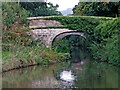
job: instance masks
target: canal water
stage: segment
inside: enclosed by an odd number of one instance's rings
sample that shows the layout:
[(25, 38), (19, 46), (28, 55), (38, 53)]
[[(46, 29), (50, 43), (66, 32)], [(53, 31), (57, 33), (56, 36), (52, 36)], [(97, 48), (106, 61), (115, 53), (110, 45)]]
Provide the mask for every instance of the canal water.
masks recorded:
[(118, 88), (118, 72), (119, 68), (109, 65), (105, 63), (100, 63), (93, 60), (90, 60), (86, 58), (86, 59), (83, 60), (77, 63), (74, 63), (70, 64), (66, 62), (66, 63), (57, 64), (48, 66), (49, 67), (38, 66), (34, 66), (27, 68), (17, 70), (13, 70), (8, 72), (3, 73), (2, 84), (3, 88)]

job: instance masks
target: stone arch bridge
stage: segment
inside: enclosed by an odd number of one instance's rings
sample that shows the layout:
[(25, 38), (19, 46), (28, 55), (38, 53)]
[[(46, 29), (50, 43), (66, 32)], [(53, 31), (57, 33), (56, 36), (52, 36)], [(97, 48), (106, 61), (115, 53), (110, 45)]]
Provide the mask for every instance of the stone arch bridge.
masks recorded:
[(45, 43), (46, 47), (51, 47), (53, 42), (55, 39), (60, 40), (69, 35), (77, 35), (81, 36), (86, 39), (86, 36), (85, 38), (84, 33), (75, 31), (74, 30), (62, 29), (34, 29), (36, 30), (32, 30), (33, 35), (32, 33), (32, 39), (34, 40), (38, 40), (39, 39)]
[(32, 37), (30, 37), (34, 40), (38, 40), (39, 39), (45, 43), (46, 47), (51, 47), (53, 42), (55, 39), (59, 40), (69, 35), (78, 35), (84, 37), (82, 38), (87, 38), (85, 37), (83, 32), (79, 32), (74, 30), (62, 29), (58, 28), (60, 29), (41, 29), (44, 28), (48, 27), (46, 28), (51, 27), (57, 27), (62, 26), (60, 27), (64, 26), (60, 24), (62, 23), (52, 20), (43, 20), (40, 18), (46, 18), (44, 17), (34, 17), (30, 18), (27, 18), (31, 20), (29, 27), (29, 28), (34, 29), (32, 31), (32, 35), (31, 33)]

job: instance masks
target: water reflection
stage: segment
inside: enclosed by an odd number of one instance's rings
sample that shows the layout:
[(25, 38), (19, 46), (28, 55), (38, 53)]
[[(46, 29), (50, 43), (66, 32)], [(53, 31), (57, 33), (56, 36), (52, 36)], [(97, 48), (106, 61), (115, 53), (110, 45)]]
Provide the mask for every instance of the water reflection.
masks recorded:
[(73, 75), (71, 70), (67, 71), (62, 71), (60, 74), (60, 79), (63, 81), (61, 81), (64, 88), (71, 88), (74, 84), (75, 76)]
[[(87, 59), (85, 60), (82, 61), (84, 62), (74, 63), (70, 66), (72, 67), (65, 67), (63, 68), (64, 65), (63, 64), (53, 65), (49, 67), (42, 67), (40, 66), (34, 67), (18, 70), (11, 71), (9, 72), (3, 73), (2, 84), (3, 88), (76, 88), (74, 87), (79, 88), (118, 88), (118, 72), (119, 68), (112, 66), (109, 65), (104, 63), (98, 63), (94, 61), (91, 61)], [(60, 76), (59, 79), (55, 76), (57, 76), (56, 73), (59, 75)], [(61, 71), (59, 72), (61, 73), (57, 73), (57, 72)]]
[(18, 70), (14, 70), (9, 72), (3, 73), (3, 77), (2, 84), (3, 88), (56, 88), (60, 87), (59, 84), (60, 86), (59, 82), (54, 75), (53, 71), (55, 67), (56, 69), (62, 67), (59, 65), (53, 65), (49, 67), (40, 67), (42, 66), (35, 67), (31, 67)]
[(86, 49), (87, 48), (81, 47), (73, 47), (71, 50), (70, 54), (71, 56), (71, 61), (74, 62), (80, 62), (80, 60), (82, 64), (83, 62), (81, 61), (89, 57), (89, 55)]
[(75, 79), (74, 75), (72, 75), (71, 69), (70, 71), (62, 71), (60, 74), (60, 79), (66, 82), (73, 82)]

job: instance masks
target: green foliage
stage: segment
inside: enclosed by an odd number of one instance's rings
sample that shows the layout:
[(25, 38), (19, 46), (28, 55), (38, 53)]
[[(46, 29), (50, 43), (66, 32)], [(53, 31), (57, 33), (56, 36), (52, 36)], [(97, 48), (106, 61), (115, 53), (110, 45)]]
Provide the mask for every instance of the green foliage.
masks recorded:
[(40, 65), (38, 64), (43, 65), (48, 65), (52, 63), (52, 64), (55, 63), (61, 62), (67, 59), (70, 56), (67, 54), (60, 54), (53, 50), (45, 47), (42, 43), (41, 45), (30, 46), (22, 47), (18, 45), (11, 46), (9, 49), (9, 51), (6, 51), (3, 53), (2, 64), (4, 68), (3, 68), (5, 71), (6, 67), (6, 66), (10, 66), (7, 69), (7, 70), (21, 67), (25, 67), (31, 65), (36, 65), (36, 64)]
[(97, 59), (101, 59), (103, 61), (107, 61), (105, 62), (112, 63), (114, 65), (120, 66), (120, 62), (119, 51), (119, 41), (118, 34), (120, 30), (119, 27), (120, 23), (119, 25), (120, 19), (116, 19), (112, 21), (110, 21), (108, 22), (101, 25), (101, 24), (96, 27), (95, 31), (96, 39), (97, 39), (101, 42), (99, 43), (97, 43), (97, 42), (93, 44), (92, 44), (90, 48), (92, 52), (90, 53), (92, 53), (94, 58)]
[(55, 40), (52, 47), (54, 48), (52, 49), (54, 49), (58, 52), (64, 53), (62, 52), (66, 53), (69, 53), (70, 49), (70, 43), (69, 45), (68, 40), (64, 39), (62, 40)]
[(20, 2), (20, 5), (27, 10), (31, 12), (31, 15), (29, 16), (49, 16), (56, 15), (54, 16), (63, 15), (58, 11), (57, 10), (58, 6), (59, 7), (56, 3), (55, 7), (52, 3), (40, 2)]
[[(51, 63), (61, 62), (61, 61), (65, 60), (68, 56), (69, 55), (59, 54), (55, 51), (51, 49), (46, 48), (44, 44), (40, 43), (40, 40), (34, 41), (30, 38), (32, 34), (34, 34), (33, 33), (29, 31), (32, 29), (28, 28), (29, 21), (27, 19), (28, 15), (29, 17), (29, 12), (19, 6), (20, 5), (14, 2), (4, 2), (2, 8), (3, 12), (2, 14), (3, 16), (2, 20), (3, 24), (2, 37), (2, 46), (3, 52), (2, 61), (3, 59), (2, 65), (6, 67), (4, 68), (8, 67), (8, 69), (7, 70), (12, 68), (12, 69), (21, 67), (31, 65), (38, 64), (42, 64), (47, 65)], [(27, 32), (30, 32), (31, 34), (31, 35), (28, 35)], [(21, 63), (22, 61), (23, 63), (23, 64)]]
[(29, 16), (29, 12), (22, 8), (15, 2), (5, 2), (4, 4), (3, 2), (2, 9), (2, 13), (3, 11), (2, 16), (3, 28), (2, 32), (3, 36), (2, 34), (3, 49), (2, 47), (3, 51), (9, 50), (9, 46), (10, 47), (13, 45), (19, 44), (20, 45), (27, 46), (25, 45), (29, 45), (33, 42), (32, 41), (26, 33), (27, 32), (31, 29), (28, 28), (29, 21), (27, 19), (28, 14)]
[(96, 59), (110, 63), (114, 65), (120, 66), (120, 59), (119, 55), (118, 40), (118, 36), (119, 35), (115, 34), (113, 35), (112, 36), (112, 37), (107, 39), (105, 45), (99, 44), (95, 44), (91, 45), (90, 49), (91, 49), (92, 52), (90, 53), (93, 53), (93, 57)]
[[(108, 62), (113, 64), (116, 65), (118, 64), (120, 67), (120, 58), (119, 54), (118, 50), (119, 52), (118, 43), (118, 36), (119, 35), (116, 34), (112, 35), (112, 37), (107, 39), (107, 43), (106, 44), (103, 48), (104, 48), (106, 52), (105, 51), (105, 55), (107, 58), (105, 59), (108, 59)], [(112, 43), (111, 44), (111, 42), (112, 42)], [(102, 57), (101, 56), (101, 58), (102, 58)]]
[(120, 7), (120, 2), (80, 2), (78, 5), (73, 8), (74, 15), (90, 16), (103, 16), (112, 17), (116, 17), (116, 14), (118, 17), (118, 10)]
[(55, 40), (53, 43), (53, 48), (56, 49), (57, 52), (64, 53), (71, 53), (69, 52), (73, 50), (72, 49), (75, 47), (73, 46), (84, 47), (84, 48), (87, 47), (87, 42), (88, 44), (87, 39), (86, 41), (83, 37), (79, 36), (72, 35), (64, 37), (62, 40)]
[(20, 6), (15, 2), (6, 2), (2, 3), (2, 19), (3, 25), (7, 27), (7, 28), (11, 28), (15, 23), (18, 23), (18, 20), (21, 25), (26, 24), (28, 23), (26, 18), (29, 14), (29, 12), (22, 8), (20, 8)]
[(80, 36), (72, 35), (64, 37), (62, 40), (55, 40), (53, 43), (53, 50), (54, 48), (57, 52), (62, 53), (69, 53), (70, 55), (71, 61), (69, 58), (70, 61), (74, 62), (78, 62), (85, 59), (88, 55), (87, 52), (88, 54), (87, 50), (88, 51), (87, 47), (88, 45), (88, 41), (84, 38)]
[(94, 30), (95, 40), (99, 43), (103, 41), (106, 41), (104, 40), (108, 38), (111, 37), (112, 34), (113, 36), (113, 34), (118, 32), (120, 24), (119, 26), (120, 22), (120, 21), (117, 17), (116, 19), (108, 21), (104, 23), (102, 23), (95, 28)]
[(118, 33), (120, 29), (119, 30), (120, 24), (120, 18), (114, 18), (116, 19), (108, 18), (101, 18), (97, 17), (99, 18), (93, 17), (53, 17), (51, 18), (46, 18), (49, 19), (56, 20), (60, 22), (64, 25), (65, 28), (67, 28), (80, 31), (85, 33), (85, 35), (87, 38), (88, 42), (89, 41), (88, 45), (89, 43), (88, 47), (91, 51), (91, 53), (94, 59), (105, 61), (114, 65), (115, 65), (119, 66), (120, 64), (120, 58), (118, 52), (118, 38), (117, 33)]
[(61, 22), (61, 24), (63, 24), (65, 29), (66, 28), (67, 28), (71, 30), (76, 30), (82, 32), (84, 32), (85, 36), (87, 37), (90, 42), (96, 41), (95, 37), (96, 37), (94, 33), (94, 30), (98, 25), (110, 20), (112, 20), (112, 18), (104, 18), (90, 17), (53, 17), (49, 18), (44, 18), (48, 20), (50, 19), (51, 20), (55, 20)]

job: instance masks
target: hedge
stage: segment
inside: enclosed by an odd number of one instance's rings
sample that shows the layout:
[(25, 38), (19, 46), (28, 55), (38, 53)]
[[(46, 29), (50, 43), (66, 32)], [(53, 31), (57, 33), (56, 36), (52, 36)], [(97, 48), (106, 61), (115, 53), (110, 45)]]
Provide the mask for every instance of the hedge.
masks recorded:
[(82, 32), (86, 33), (85, 34), (85, 35), (89, 41), (90, 42), (88, 48), (89, 48), (93, 58), (96, 59), (103, 61), (105, 61), (114, 65), (120, 66), (120, 60), (118, 52), (118, 37), (117, 33), (119, 33), (120, 29), (119, 30), (120, 24), (120, 18), (114, 18), (98, 17), (81, 17), (83, 16), (79, 17), (67, 17), (63, 16), (65, 17), (56, 17), (46, 18), (44, 19), (51, 20), (55, 20), (60, 22), (62, 22), (60, 23), (64, 25), (64, 28), (69, 28), (71, 30), (76, 30)]

